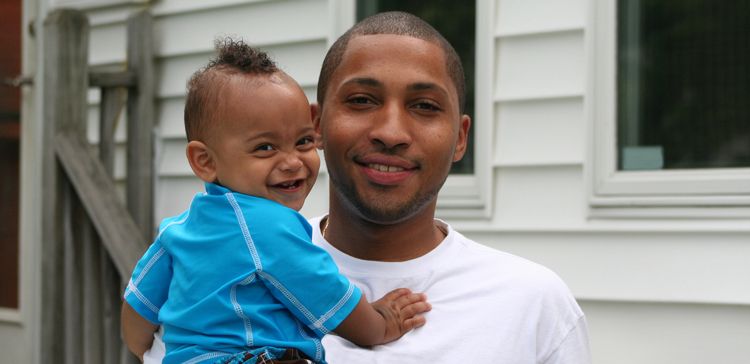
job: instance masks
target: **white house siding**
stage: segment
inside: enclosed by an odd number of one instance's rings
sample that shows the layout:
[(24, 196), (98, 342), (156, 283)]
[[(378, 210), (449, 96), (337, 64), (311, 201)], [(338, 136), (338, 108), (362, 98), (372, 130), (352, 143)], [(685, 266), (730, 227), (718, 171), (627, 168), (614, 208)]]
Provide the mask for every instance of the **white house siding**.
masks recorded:
[(490, 246), (529, 258), (554, 269), (569, 285), (588, 316), (594, 362), (599, 364), (726, 363), (746, 363), (750, 354), (750, 251), (750, 231), (747, 220), (593, 219), (589, 214), (585, 152), (589, 141), (585, 109), (587, 56), (586, 37), (591, 0), (496, 0), (494, 17), (493, 132), (492, 154), (494, 191), (491, 216), (485, 220), (453, 221), (454, 225), (471, 237)]

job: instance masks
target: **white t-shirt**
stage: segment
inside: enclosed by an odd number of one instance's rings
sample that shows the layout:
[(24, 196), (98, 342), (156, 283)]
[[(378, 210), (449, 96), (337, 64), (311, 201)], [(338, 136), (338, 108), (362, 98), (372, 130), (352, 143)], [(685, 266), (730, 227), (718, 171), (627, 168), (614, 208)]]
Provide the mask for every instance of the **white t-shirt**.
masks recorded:
[(426, 324), (394, 342), (369, 349), (361, 348), (335, 335), (326, 335), (323, 340), (327, 361), (332, 364), (420, 363), (568, 364), (587, 364), (591, 362), (588, 344), (587, 327), (583, 313), (566, 286), (556, 274), (544, 267), (521, 258), (486, 247), (468, 239), (443, 222), (437, 221), (449, 234), (439, 246), (424, 256), (409, 261), (397, 263), (359, 260), (343, 253), (326, 242), (320, 234), (320, 218), (309, 220), (313, 228), (313, 242), (329, 252), (343, 274), (359, 287), (369, 300), (378, 299), (394, 288), (405, 287), (415, 292), (425, 292), (433, 309), (426, 314)]
[[(369, 300), (378, 299), (395, 288), (404, 287), (416, 292), (425, 292), (433, 309), (425, 315), (427, 322), (423, 327), (409, 332), (397, 341), (367, 349), (361, 348), (335, 335), (326, 335), (323, 340), (327, 360), (330, 364), (435, 363), (554, 364), (591, 364), (586, 323), (582, 312), (566, 285), (550, 270), (522, 258), (486, 247), (468, 239), (443, 222), (437, 221), (449, 234), (439, 246), (424, 256), (405, 262), (385, 262), (360, 260), (347, 255), (330, 245), (322, 237), (319, 229), (321, 217), (310, 219), (313, 230), (313, 242), (329, 252), (343, 274), (359, 287)], [(163, 355), (163, 345), (157, 336), (154, 345), (144, 358), (146, 363), (158, 363)]]

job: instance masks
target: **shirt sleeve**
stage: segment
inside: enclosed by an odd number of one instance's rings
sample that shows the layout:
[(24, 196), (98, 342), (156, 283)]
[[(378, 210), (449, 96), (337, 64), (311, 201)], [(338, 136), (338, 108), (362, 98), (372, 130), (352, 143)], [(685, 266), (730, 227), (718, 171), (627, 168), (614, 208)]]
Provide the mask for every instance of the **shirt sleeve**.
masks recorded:
[(581, 316), (574, 327), (570, 330), (557, 348), (544, 363), (547, 364), (589, 364), (592, 362), (590, 352), (587, 325), (584, 316)]
[(124, 299), (137, 313), (152, 323), (159, 324), (158, 316), (160, 308), (166, 300), (170, 282), (172, 275), (171, 258), (158, 240), (152, 244), (144, 255), (137, 264), (129, 281), (126, 289), (124, 293)]
[(360, 290), (341, 274), (328, 253), (311, 243), (311, 227), (301, 215), (292, 210), (284, 209), (279, 213), (269, 213), (255, 219), (254, 224), (250, 224), (250, 231), (261, 266), (257, 267), (259, 276), (275, 298), (282, 302), (297, 318), (317, 334), (323, 336), (336, 328), (351, 312), (360, 300), (361, 294)]

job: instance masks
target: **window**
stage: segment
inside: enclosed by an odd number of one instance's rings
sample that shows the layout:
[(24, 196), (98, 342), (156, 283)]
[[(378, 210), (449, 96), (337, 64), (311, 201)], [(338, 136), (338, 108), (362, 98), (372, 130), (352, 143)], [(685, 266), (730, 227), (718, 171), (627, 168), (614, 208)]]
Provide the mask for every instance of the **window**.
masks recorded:
[(591, 168), (591, 206), (607, 214), (628, 209), (641, 215), (658, 211), (663, 216), (700, 216), (722, 214), (732, 216), (750, 216), (750, 102), (750, 23), (746, 21), (750, 5), (739, 1), (714, 2), (709, 0), (680, 1), (636, 0), (591, 1), (594, 8), (589, 42), (590, 80), (587, 96), (592, 139), (588, 161)]
[(685, 1), (619, 0), (617, 12), (617, 107), (619, 170), (726, 168), (750, 167), (750, 50), (750, 20), (750, 4), (745, 2)]
[[(461, 59), (466, 79), (466, 102), (465, 113), (474, 117), (474, 100), (475, 88), (474, 84), (475, 56), (475, 26), (476, 4), (470, 1), (464, 2), (449, 0), (417, 1), (391, 0), (357, 0), (356, 16), (358, 21), (376, 13), (388, 11), (404, 11), (418, 16), (430, 24), (442, 34), (454, 48)], [(454, 164), (451, 173), (460, 174), (472, 174), (474, 170), (474, 133), (472, 128), (469, 136), (467, 152), (462, 160)]]

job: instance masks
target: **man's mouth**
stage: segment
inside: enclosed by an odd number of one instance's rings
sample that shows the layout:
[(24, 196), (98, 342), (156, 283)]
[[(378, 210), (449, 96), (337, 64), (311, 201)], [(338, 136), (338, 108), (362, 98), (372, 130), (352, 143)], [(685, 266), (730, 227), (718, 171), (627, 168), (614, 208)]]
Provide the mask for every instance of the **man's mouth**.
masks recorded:
[(366, 167), (382, 172), (397, 172), (404, 171), (405, 169), (401, 167), (384, 165), (382, 164), (371, 163), (366, 165), (368, 166)]

